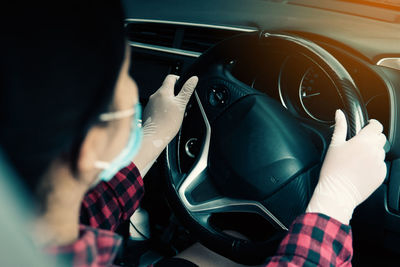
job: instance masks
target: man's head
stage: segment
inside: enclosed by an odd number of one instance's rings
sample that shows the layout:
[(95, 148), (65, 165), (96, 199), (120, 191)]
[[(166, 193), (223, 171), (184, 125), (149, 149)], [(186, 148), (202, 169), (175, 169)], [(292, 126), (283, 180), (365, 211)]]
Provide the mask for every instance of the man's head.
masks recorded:
[(66, 166), (79, 177), (90, 180), (99, 172), (93, 165), (94, 160), (110, 161), (126, 145), (132, 118), (125, 118), (100, 124), (99, 117), (101, 113), (121, 110), (132, 108), (137, 101), (137, 87), (128, 75), (129, 54), (124, 56), (126, 50), (123, 26), (123, 13), (119, 1), (69, 1), (64, 3), (56, 2), (52, 4), (33, 3), (20, 7), (2, 7), (2, 11), (8, 15), (1, 17), (0, 72), (0, 121), (1, 127), (0, 142), (11, 162), (29, 187), (34, 191), (53, 163), (57, 160)]

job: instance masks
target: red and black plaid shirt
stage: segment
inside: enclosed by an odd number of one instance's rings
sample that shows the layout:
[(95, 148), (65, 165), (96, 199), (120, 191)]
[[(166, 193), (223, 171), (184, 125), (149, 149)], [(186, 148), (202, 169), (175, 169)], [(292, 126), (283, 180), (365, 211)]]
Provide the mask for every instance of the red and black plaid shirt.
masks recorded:
[(136, 209), (137, 209), (144, 194), (144, 190), (143, 181), (139, 171), (133, 163), (121, 170), (108, 182), (101, 182), (87, 193), (83, 201), (81, 208), (80, 221), (82, 224), (101, 229), (115, 231), (121, 223), (130, 219)]
[(269, 259), (268, 267), (283, 266), (351, 266), (351, 261), (353, 253), (351, 226), (342, 224), (338, 221), (325, 215), (316, 213), (307, 213), (297, 217), (289, 229), (288, 233), (282, 241), (275, 256)]
[(81, 267), (96, 267), (111, 266), (121, 242), (121, 237), (114, 232), (122, 222), (129, 220), (139, 205), (144, 193), (143, 181), (139, 171), (132, 162), (130, 165), (121, 170), (108, 182), (101, 182), (87, 193), (84, 198), (81, 208), (80, 220), (81, 224), (80, 229), (80, 238), (74, 243), (66, 246), (52, 247), (46, 248), (46, 252), (55, 255), (68, 266)]
[[(123, 169), (110, 181), (101, 183), (87, 193), (82, 204), (81, 215), (81, 226), (80, 239), (74, 243), (66, 246), (47, 248), (46, 251), (57, 256), (66, 261), (69, 266), (80, 267), (94, 267), (111, 266), (121, 242), (121, 237), (113, 232), (122, 222), (130, 218), (138, 206), (144, 194), (143, 182), (137, 167), (133, 163), (127, 167)], [(352, 250), (352, 236), (350, 227), (322, 214), (307, 213), (298, 217), (291, 226), (288, 233), (281, 243), (276, 255), (269, 259), (267, 267), (284, 266), (351, 266)], [(101, 228), (106, 230), (95, 229)]]

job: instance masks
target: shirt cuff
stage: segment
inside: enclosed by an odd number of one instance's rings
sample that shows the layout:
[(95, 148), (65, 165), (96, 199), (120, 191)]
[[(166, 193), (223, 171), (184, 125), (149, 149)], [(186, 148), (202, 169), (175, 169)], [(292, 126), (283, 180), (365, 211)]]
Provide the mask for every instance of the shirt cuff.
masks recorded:
[(122, 241), (121, 237), (113, 232), (105, 230), (97, 229), (88, 226), (80, 225), (80, 235), (78, 240), (71, 244), (62, 246), (54, 246), (46, 247), (44, 251), (55, 256), (64, 262), (69, 266), (110, 266), (115, 258)]
[(134, 184), (137, 182), (141, 185), (143, 185), (143, 180), (140, 172), (136, 165), (132, 162), (130, 164), (122, 169), (109, 181), (109, 185), (114, 189), (117, 188), (119, 184), (125, 180), (125, 179), (132, 184)]
[(295, 221), (292, 224), (287, 235), (282, 242), (278, 251), (278, 254), (295, 255), (314, 263), (315, 265), (330, 266), (332, 263), (334, 266), (342, 264), (345, 262), (350, 262), (353, 253), (351, 228), (349, 225), (345, 225), (330, 217), (319, 213), (306, 213), (297, 217)]
[(119, 171), (108, 183), (108, 184), (115, 193), (117, 197), (120, 206), (123, 212), (122, 217), (125, 220), (129, 219), (132, 215), (139, 205), (141, 200), (144, 195), (144, 185), (143, 180), (139, 171), (135, 164), (132, 162), (128, 166)]

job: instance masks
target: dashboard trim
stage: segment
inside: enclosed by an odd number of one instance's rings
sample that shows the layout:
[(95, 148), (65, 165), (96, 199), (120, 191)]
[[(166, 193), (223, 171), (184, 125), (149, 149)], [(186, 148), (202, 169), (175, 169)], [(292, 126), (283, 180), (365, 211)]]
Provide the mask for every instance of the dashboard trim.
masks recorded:
[(144, 49), (161, 52), (190, 57), (197, 58), (201, 55), (201, 53), (185, 50), (175, 48), (171, 48), (162, 46), (147, 44), (138, 42), (128, 41), (128, 44), (132, 47), (134, 47)]
[[(168, 24), (186, 26), (200, 27), (207, 28), (226, 30), (241, 32), (254, 32), (258, 30), (256, 28), (248, 27), (240, 27), (210, 24), (194, 23), (176, 21), (164, 20), (149, 19), (133, 18), (126, 18), (125, 21), (125, 28), (128, 24), (135, 23), (149, 23)], [(172, 54), (197, 58), (203, 53), (193, 51), (167, 47), (143, 43), (140, 42), (128, 41), (129, 45), (133, 47), (155, 51)]]
[(395, 120), (397, 107), (396, 102), (395, 86), (393, 84), (390, 80), (385, 77), (385, 75), (378, 70), (375, 70), (381, 78), (385, 85), (389, 100), (390, 110), (390, 121), (388, 127), (389, 128), (388, 135), (387, 139), (391, 145), (395, 142), (396, 122)]
[(253, 32), (257, 31), (257, 29), (252, 27), (245, 27), (229, 26), (212, 24), (194, 23), (177, 21), (169, 20), (146, 19), (136, 18), (128, 18), (124, 20), (126, 24), (133, 23), (151, 23), (170, 24), (184, 26), (202, 27), (209, 28), (217, 29), (228, 30), (243, 32)]
[[(395, 119), (396, 110), (397, 110), (395, 98), (395, 92), (394, 94), (395, 89), (394, 86), (391, 81), (386, 78), (384, 78), (380, 75), (386, 86), (386, 87), (388, 94), (390, 105), (390, 117), (388, 137), (389, 142), (392, 144), (394, 143), (394, 136), (396, 124)], [(377, 61), (376, 65), (378, 66), (385, 67), (397, 70), (400, 70), (400, 57), (385, 57)]]
[(388, 58), (383, 58), (379, 60), (376, 64), (376, 65), (391, 68), (398, 70), (400, 70), (400, 57), (386, 57)]

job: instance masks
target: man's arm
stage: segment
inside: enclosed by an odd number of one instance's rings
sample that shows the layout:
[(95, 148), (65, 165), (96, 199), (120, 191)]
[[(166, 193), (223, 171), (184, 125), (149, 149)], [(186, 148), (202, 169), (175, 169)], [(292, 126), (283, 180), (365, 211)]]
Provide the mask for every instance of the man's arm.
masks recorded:
[(352, 236), (351, 227), (343, 224), (336, 220), (323, 214), (315, 213), (307, 213), (298, 217), (291, 226), (288, 233), (281, 243), (275, 256), (269, 259), (267, 267), (282, 266), (351, 266), (351, 261), (353, 253), (352, 242)]
[(121, 170), (108, 182), (102, 182), (92, 189), (86, 194), (82, 203), (80, 215), (80, 221), (81, 223), (92, 227), (115, 231), (122, 222), (128, 220), (132, 215), (139, 205), (144, 193), (143, 181), (139, 172), (134, 163), (131, 163), (130, 165)]

